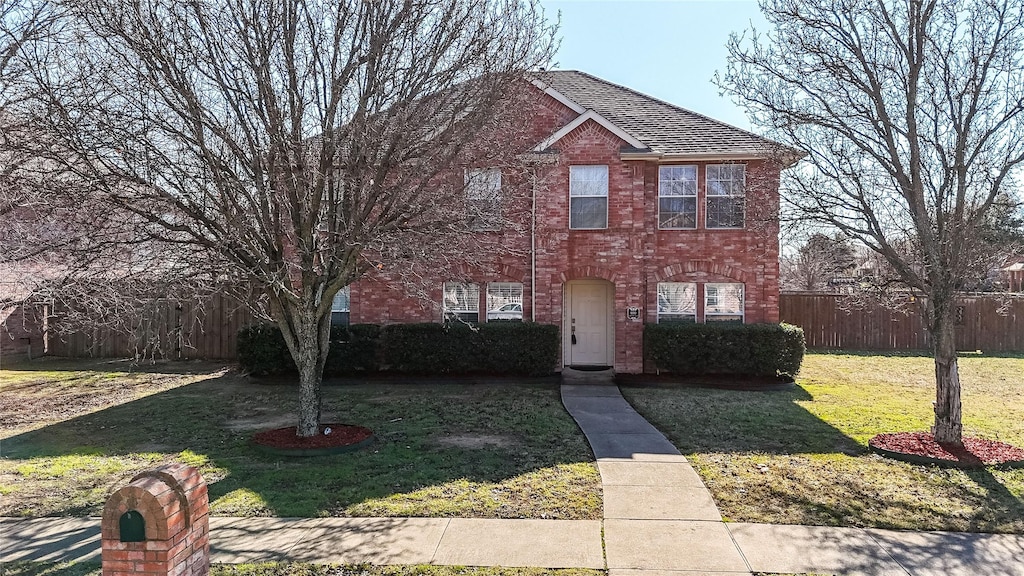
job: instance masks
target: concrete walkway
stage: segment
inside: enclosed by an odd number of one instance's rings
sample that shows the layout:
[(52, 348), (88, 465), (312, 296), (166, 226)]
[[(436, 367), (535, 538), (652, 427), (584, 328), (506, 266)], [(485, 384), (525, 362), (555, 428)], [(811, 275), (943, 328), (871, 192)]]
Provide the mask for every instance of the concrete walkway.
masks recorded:
[(584, 372), (566, 369), (563, 373), (562, 399), (566, 408), (577, 422), (591, 444), (601, 475), (603, 487), (606, 555), (607, 565), (613, 576), (620, 571), (648, 570), (714, 573), (747, 573), (749, 569), (724, 523), (708, 491), (689, 463), (667, 439), (628, 404), (614, 384), (612, 371)]
[[(604, 521), (397, 518), (338, 518), (304, 519), (211, 517), (211, 560), (216, 563), (291, 561), (326, 563), (417, 564), (607, 568), (610, 576), (693, 576), (717, 574), (792, 573), (938, 576), (1024, 576), (1024, 536), (965, 533), (915, 532), (827, 527), (724, 523), (706, 487), (680, 452), (623, 399), (609, 372), (564, 371), (562, 400), (592, 445), (603, 482)], [(21, 560), (66, 561), (99, 560), (99, 518), (0, 519), (0, 563)]]
[(626, 402), (613, 381), (613, 371), (592, 372), (563, 370), (562, 401), (591, 443), (602, 478), (604, 497), (604, 533), (608, 576), (645, 576), (710, 574), (789, 573), (952, 576), (999, 575), (1024, 575), (1024, 536), (965, 533), (925, 533), (826, 527), (724, 523), (709, 491), (680, 452)]

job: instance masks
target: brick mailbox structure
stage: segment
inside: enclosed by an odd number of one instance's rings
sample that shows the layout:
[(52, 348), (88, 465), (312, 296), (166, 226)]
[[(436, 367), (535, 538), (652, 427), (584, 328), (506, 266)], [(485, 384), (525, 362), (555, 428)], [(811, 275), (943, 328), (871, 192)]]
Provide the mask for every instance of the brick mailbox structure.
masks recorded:
[(127, 486), (116, 491), (108, 500), (103, 511), (101, 530), (102, 538), (102, 576), (117, 576), (133, 574), (188, 576), (208, 575), (209, 571), (209, 526), (208, 517), (209, 503), (207, 486), (196, 468), (180, 464), (170, 464), (138, 474)]

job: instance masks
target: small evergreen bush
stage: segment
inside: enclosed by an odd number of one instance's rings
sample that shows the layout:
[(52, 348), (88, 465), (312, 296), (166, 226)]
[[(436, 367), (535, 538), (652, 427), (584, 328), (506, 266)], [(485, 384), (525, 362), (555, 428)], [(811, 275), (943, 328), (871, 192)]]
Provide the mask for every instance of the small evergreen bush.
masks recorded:
[(786, 324), (666, 323), (645, 325), (644, 336), (645, 359), (648, 367), (676, 374), (702, 375), (707, 374), (726, 374), (768, 376), (794, 376), (798, 373), (805, 351), (805, 340), (802, 328)]

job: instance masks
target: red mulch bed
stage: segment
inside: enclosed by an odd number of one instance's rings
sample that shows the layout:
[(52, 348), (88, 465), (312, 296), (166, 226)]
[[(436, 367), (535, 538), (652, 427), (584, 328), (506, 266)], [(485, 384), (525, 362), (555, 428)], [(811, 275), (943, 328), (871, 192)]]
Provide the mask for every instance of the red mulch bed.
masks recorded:
[[(320, 424), (319, 433), (311, 437), (301, 438), (297, 436), (297, 426), (292, 426), (259, 432), (253, 436), (253, 442), (260, 445), (278, 449), (309, 449), (332, 448), (354, 445), (367, 439), (372, 436), (372, 431), (364, 427), (344, 424), (330, 423), (331, 424)], [(324, 433), (329, 429), (331, 433)]]
[(905, 433), (878, 434), (869, 441), (869, 446), (881, 455), (916, 463), (926, 463), (967, 468), (987, 466), (1015, 466), (1024, 465), (1024, 449), (1001, 442), (979, 438), (963, 437), (963, 446), (937, 443), (932, 434), (924, 432), (903, 432)]

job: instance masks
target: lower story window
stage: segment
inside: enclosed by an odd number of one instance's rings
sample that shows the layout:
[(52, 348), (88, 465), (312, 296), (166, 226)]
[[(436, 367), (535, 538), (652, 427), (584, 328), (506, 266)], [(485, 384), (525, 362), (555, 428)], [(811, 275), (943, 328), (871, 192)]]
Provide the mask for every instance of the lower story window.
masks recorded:
[(346, 286), (337, 292), (332, 301), (331, 318), (331, 322), (332, 326), (337, 325), (345, 325), (349, 324), (350, 316), (350, 287)]
[(487, 309), (486, 321), (523, 321), (523, 283), (494, 282), (487, 285), (486, 305)]
[(657, 284), (657, 323), (676, 322), (696, 322), (696, 283), (666, 282)]
[(480, 291), (479, 286), (475, 284), (445, 282), (443, 290), (443, 304), (445, 320), (460, 320), (466, 322), (480, 322), (479, 313)]
[(739, 283), (709, 283), (704, 285), (705, 299), (704, 314), (705, 322), (733, 322), (742, 323), (744, 319), (744, 285)]

